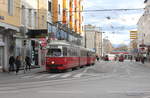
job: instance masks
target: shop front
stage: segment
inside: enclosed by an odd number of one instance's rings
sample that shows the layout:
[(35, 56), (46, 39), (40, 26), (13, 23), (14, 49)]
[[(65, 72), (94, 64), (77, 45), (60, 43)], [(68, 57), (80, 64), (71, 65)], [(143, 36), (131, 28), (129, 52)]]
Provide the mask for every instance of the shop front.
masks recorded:
[[(0, 72), (2, 72), (4, 67), (4, 49), (5, 45), (3, 36), (4, 35), (0, 34)], [(2, 31), (2, 30), (1, 29), (1, 31)]]
[[(2, 41), (2, 38), (0, 37), (0, 71), (2, 71), (3, 70), (3, 66), (4, 66), (4, 42)], [(1, 36), (1, 35), (0, 35)]]

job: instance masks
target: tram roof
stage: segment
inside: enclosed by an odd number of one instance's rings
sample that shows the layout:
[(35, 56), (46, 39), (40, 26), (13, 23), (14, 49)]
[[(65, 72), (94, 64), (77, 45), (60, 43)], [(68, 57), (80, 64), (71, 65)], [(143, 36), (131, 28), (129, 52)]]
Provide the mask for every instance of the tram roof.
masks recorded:
[(65, 45), (69, 46), (70, 44), (67, 42), (63, 40), (59, 41), (61, 40), (54, 40), (50, 42), (49, 45)]

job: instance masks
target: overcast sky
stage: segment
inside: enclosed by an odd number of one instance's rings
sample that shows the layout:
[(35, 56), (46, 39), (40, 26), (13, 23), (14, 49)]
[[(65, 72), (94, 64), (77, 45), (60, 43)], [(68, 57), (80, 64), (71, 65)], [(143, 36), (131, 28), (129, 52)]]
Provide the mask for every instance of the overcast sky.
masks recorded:
[[(129, 35), (129, 31), (131, 30), (135, 30), (137, 29), (137, 25), (136, 25), (139, 19), (143, 12), (143, 10), (137, 10), (135, 11), (113, 11), (105, 12), (107, 11), (101, 12), (85, 12), (84, 14), (85, 20), (85, 24), (91, 24), (96, 26), (101, 27), (102, 30), (106, 32), (108, 32), (104, 34), (104, 37), (108, 36), (108, 39), (114, 44), (121, 44), (123, 43), (128, 44), (130, 40)], [(113, 9), (125, 9), (144, 8), (144, 0), (84, 0), (84, 10), (92, 10)], [(107, 18), (109, 17), (110, 19)]]

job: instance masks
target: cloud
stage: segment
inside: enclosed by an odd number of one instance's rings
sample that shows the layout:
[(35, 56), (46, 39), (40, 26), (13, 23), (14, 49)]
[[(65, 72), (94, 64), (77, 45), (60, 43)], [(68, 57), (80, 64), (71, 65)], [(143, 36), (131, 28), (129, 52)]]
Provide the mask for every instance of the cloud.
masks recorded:
[[(108, 32), (108, 37), (111, 41), (114, 45), (114, 43), (117, 44), (124, 43), (128, 44), (130, 40), (129, 37), (129, 31), (137, 28), (137, 26), (136, 25), (143, 12), (142, 10), (139, 10), (135, 11), (118, 11), (102, 12), (104, 11), (98, 12), (92, 12), (84, 13), (85, 17), (85, 24), (91, 24), (96, 26), (100, 26), (101, 27), (103, 31)], [(98, 9), (96, 10), (103, 9), (116, 9), (123, 8), (127, 9), (138, 8), (144, 8), (144, 4), (142, 0), (84, 0), (85, 10), (91, 10)], [(107, 19), (107, 17), (110, 17), (110, 19)], [(115, 34), (112, 34), (112, 32), (115, 32)]]
[(143, 2), (145, 1), (139, 0), (84, 0), (85, 8), (86, 9), (90, 9), (91, 7), (94, 8), (105, 8), (103, 9), (112, 8), (141, 8), (142, 7), (143, 8), (144, 7), (144, 3)]
[[(122, 44), (123, 43), (128, 45), (130, 43), (129, 30), (127, 33), (123, 33), (117, 34), (113, 33), (115, 34), (111, 33), (110, 33), (107, 35), (109, 40), (114, 44)], [(105, 34), (105, 36), (106, 36), (106, 35)]]

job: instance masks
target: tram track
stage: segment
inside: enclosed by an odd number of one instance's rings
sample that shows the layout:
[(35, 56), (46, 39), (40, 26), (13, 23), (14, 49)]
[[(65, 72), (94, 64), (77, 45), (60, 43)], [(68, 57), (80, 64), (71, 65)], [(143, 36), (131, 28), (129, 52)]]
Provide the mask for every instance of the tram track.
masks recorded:
[(12, 84), (0, 85), (0, 92), (3, 91), (9, 91), (22, 90), (34, 88), (38, 88), (42, 87), (53, 86), (57, 85), (57, 86), (70, 83), (74, 82), (78, 82), (82, 83), (80, 82), (95, 81), (101, 79), (105, 79), (110, 78), (115, 76), (113, 75), (105, 76), (101, 77), (101, 75), (93, 75), (89, 76), (80, 78), (73, 78), (63, 79), (55, 80), (51, 80), (43, 81), (45, 80), (41, 81), (32, 82), (22, 83), (16, 83)]
[[(85, 76), (86, 75), (85, 77), (78, 77), (70, 78), (51, 80), (42, 80), (27, 82), (22, 81), (24, 82), (15, 83), (7, 84), (3, 83), (5, 84), (0, 84), (0, 92), (5, 91), (9, 91), (22, 90), (34, 88), (37, 88), (49, 86), (57, 86), (55, 85), (59, 86), (60, 85), (72, 83), (77, 82), (75, 83), (81, 82), (79, 83), (83, 82), (82, 83), (90, 81), (95, 81), (101, 79), (107, 79), (112, 77), (116, 77), (116, 74), (110, 74), (109, 72), (103, 73), (87, 73), (86, 72), (90, 69), (93, 69), (90, 67), (88, 67), (81, 72), (79, 73), (78, 71), (78, 74), (85, 73), (86, 73)], [(103, 63), (102, 66), (104, 66)]]

